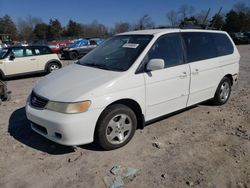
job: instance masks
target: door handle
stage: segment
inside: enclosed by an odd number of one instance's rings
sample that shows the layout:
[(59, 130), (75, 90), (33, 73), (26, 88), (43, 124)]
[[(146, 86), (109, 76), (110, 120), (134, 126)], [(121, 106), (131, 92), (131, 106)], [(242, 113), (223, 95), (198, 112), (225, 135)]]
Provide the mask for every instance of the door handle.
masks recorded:
[(182, 72), (182, 73), (179, 77), (182, 79), (187, 77), (187, 72)]
[(199, 69), (195, 69), (192, 73), (194, 75), (200, 74), (199, 73)]
[(30, 60), (37, 60), (35, 58), (31, 58)]

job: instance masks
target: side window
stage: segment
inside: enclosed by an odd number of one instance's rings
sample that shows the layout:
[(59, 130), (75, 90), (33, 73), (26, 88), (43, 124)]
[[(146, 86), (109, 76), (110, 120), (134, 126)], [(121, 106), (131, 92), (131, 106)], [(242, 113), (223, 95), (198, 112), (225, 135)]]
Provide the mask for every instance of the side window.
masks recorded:
[(32, 56), (33, 55), (32, 50), (33, 49), (26, 48), (26, 54), (24, 55), (28, 56)]
[(217, 53), (216, 49), (211, 33), (207, 33), (203, 32), (199, 33), (200, 32), (185, 32), (181, 35), (183, 35), (187, 50), (187, 58), (188, 62), (191, 62), (203, 60), (211, 58), (217, 57)]
[(169, 67), (179, 65), (184, 63), (184, 58), (182, 44), (179, 34), (168, 34), (159, 38), (152, 47), (148, 53), (148, 60), (153, 59), (163, 59), (165, 63), (165, 67)]
[(90, 45), (97, 45), (96, 41), (92, 40), (88, 41), (90, 42)]
[(232, 54), (234, 50), (233, 46), (231, 42), (227, 36), (228, 35), (217, 33), (213, 33), (212, 35), (216, 48), (218, 56), (222, 56)]
[(40, 52), (41, 52), (40, 55), (49, 54), (51, 54), (52, 53), (49, 47), (44, 46), (44, 47), (39, 48)]
[(24, 57), (24, 49), (22, 48), (13, 48), (11, 52), (12, 53), (13, 53), (15, 57)]
[(34, 54), (37, 55), (41, 55), (41, 52), (39, 48), (34, 48)]

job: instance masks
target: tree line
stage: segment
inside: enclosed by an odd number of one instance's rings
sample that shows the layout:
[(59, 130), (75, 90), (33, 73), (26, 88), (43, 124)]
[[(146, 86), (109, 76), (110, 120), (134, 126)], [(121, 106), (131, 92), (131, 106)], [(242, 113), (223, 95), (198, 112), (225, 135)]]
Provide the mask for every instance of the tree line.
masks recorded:
[(73, 20), (69, 20), (66, 26), (63, 26), (58, 19), (50, 19), (48, 24), (44, 22), (39, 17), (29, 16), (24, 19), (22, 18), (18, 19), (16, 24), (8, 14), (0, 18), (0, 34), (10, 34), (13, 41), (26, 41), (31, 42), (43, 40), (48, 41), (54, 40), (79, 38), (106, 37), (111, 36), (114, 34), (133, 30), (169, 27), (179, 27), (185, 25), (193, 25), (198, 26), (203, 25), (227, 31), (228, 32), (250, 32), (250, 7), (243, 2), (239, 2), (234, 5), (230, 11), (221, 13), (207, 18), (208, 10), (202, 10), (197, 13), (193, 6), (185, 5), (180, 6), (178, 9), (172, 10), (166, 13), (166, 20), (168, 24), (161, 26), (157, 26), (148, 14), (142, 16), (136, 23), (122, 22), (115, 23), (113, 27), (110, 28), (96, 21), (88, 24), (79, 23)]

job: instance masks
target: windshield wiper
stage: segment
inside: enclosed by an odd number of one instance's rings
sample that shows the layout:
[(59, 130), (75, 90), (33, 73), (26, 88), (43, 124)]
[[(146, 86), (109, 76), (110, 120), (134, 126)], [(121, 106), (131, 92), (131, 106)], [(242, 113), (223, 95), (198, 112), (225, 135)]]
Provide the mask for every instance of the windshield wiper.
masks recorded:
[(107, 66), (108, 65), (103, 64), (91, 63), (85, 63), (81, 65), (91, 66), (89, 67), (94, 67), (107, 70), (114, 70), (112, 68)]

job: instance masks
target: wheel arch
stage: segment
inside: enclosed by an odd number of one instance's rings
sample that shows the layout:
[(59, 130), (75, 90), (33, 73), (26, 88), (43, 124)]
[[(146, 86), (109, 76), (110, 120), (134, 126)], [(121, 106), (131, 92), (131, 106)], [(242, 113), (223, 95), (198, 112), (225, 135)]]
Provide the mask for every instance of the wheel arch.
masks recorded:
[(234, 82), (233, 81), (233, 76), (230, 74), (226, 74), (228, 75), (223, 76), (229, 79), (231, 83), (231, 87), (232, 86)]
[(1, 68), (0, 70), (0, 77), (1, 79), (5, 79), (6, 77), (3, 71), (2, 70)]
[(95, 133), (96, 131), (97, 124), (101, 116), (106, 109), (111, 106), (115, 104), (121, 104), (127, 106), (131, 109), (132, 109), (136, 116), (137, 120), (137, 128), (142, 129), (145, 127), (145, 120), (144, 116), (142, 112), (142, 110), (138, 102), (132, 99), (127, 98), (121, 99), (120, 99), (113, 102), (106, 106), (98, 118), (95, 128)]

